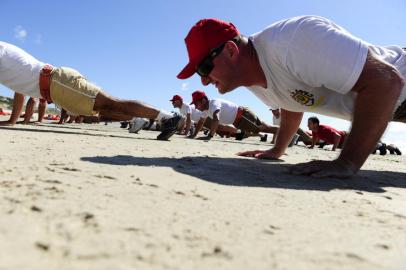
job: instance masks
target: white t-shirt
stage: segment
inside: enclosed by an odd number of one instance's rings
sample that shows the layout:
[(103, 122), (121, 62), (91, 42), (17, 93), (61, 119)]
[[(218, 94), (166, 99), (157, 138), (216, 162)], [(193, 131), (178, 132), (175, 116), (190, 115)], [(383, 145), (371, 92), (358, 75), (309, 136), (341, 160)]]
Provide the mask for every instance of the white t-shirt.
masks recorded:
[(32, 97), (38, 98), (41, 97), (39, 87), (39, 77), (41, 69), (43, 68), (45, 64), (39, 61), (21, 49), (13, 45), (0, 41), (0, 83), (16, 92)]
[(209, 100), (209, 107), (207, 111), (205, 111), (205, 115), (211, 117), (209, 118), (213, 118), (213, 113), (218, 110), (219, 110), (219, 123), (225, 125), (233, 124), (235, 120), (238, 110), (239, 106), (232, 102), (220, 99), (213, 99)]
[(279, 115), (278, 119), (274, 114), (273, 116), (273, 125), (278, 126), (280, 126), (281, 118)]
[[(302, 16), (293, 18), (275, 23), (261, 32), (255, 34), (250, 37), (258, 54), (259, 60), (267, 80), (267, 88), (257, 86), (249, 87), (252, 92), (268, 106), (272, 108), (282, 108), (290, 111), (301, 112), (308, 111), (341, 118), (351, 120), (353, 111), (354, 103), (357, 94), (350, 91), (358, 80), (366, 60), (369, 47), (382, 59), (393, 65), (406, 77), (406, 52), (397, 46), (381, 47), (371, 45), (355, 37), (339, 26), (325, 18), (313, 16)], [(398, 101), (399, 106), (406, 97), (406, 85)]]
[(187, 114), (190, 114), (191, 119), (193, 122), (197, 122), (203, 117), (204, 117), (203, 113), (196, 109), (194, 105), (189, 105), (185, 103), (183, 103), (180, 109), (180, 114), (184, 116), (187, 116)]

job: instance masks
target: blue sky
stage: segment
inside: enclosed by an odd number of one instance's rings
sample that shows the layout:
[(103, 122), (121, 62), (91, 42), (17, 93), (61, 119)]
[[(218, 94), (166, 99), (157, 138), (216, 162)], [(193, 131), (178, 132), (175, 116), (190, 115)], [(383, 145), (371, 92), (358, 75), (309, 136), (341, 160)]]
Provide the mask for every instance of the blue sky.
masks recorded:
[[(12, 43), (24, 49), (40, 60), (56, 66), (66, 66), (73, 67), (114, 96), (129, 99), (138, 99), (160, 108), (172, 110), (169, 100), (173, 94), (180, 94), (188, 101), (193, 90), (202, 89), (211, 97), (221, 97), (249, 107), (265, 120), (272, 123), (272, 117), (265, 105), (242, 87), (224, 96), (219, 95), (213, 86), (203, 87), (197, 75), (185, 81), (177, 80), (176, 75), (188, 60), (183, 39), (192, 25), (201, 18), (214, 17), (233, 22), (243, 34), (248, 35), (259, 31), (275, 21), (293, 16), (313, 14), (330, 18), (354, 34), (367, 41), (379, 45), (401, 44), (406, 46), (406, 1), (398, 0), (377, 1), (373, 0), (309, 1), (273, 1), (269, 0), (251, 1), (208, 0), (204, 1), (168, 1), (161, 0), (139, 1), (126, 0), (104, 1), (81, 0), (61, 1), (35, 1), (1, 0), (1, 8), (0, 40)], [(386, 135), (386, 140), (401, 143), (406, 140), (406, 125), (392, 125)], [(350, 125), (345, 121), (325, 117), (321, 117), (321, 121), (341, 129), (347, 129)], [(13, 92), (0, 85), (0, 95), (13, 96)]]

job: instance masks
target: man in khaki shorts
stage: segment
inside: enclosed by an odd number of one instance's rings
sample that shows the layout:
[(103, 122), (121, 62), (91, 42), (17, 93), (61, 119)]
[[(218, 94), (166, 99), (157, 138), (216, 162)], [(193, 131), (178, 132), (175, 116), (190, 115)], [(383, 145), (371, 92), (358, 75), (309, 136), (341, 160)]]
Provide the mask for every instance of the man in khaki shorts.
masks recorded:
[[(77, 71), (71, 68), (63, 67), (58, 68), (41, 62), (21, 49), (11, 44), (0, 42), (0, 83), (6, 86), (16, 92), (35, 98), (43, 98), (49, 103), (54, 103), (60, 107), (77, 115), (92, 116), (100, 115), (103, 119), (118, 120), (129, 120), (135, 117), (142, 117), (151, 119), (155, 119), (162, 122), (162, 132), (158, 135), (157, 139), (162, 140), (166, 140), (174, 134), (180, 122), (181, 117), (170, 114), (138, 101), (132, 100), (121, 100), (109, 95), (99, 87), (89, 81)], [(9, 125), (13, 123), (4, 122), (0, 125)]]
[[(210, 132), (207, 136), (207, 139), (211, 139), (214, 135), (219, 125), (219, 124), (226, 125), (232, 125), (236, 128), (241, 130), (243, 134), (250, 136), (257, 135), (261, 132), (276, 134), (277, 128), (269, 125), (262, 121), (252, 112), (248, 108), (239, 106), (229, 101), (218, 99), (208, 99), (204, 91), (195, 91), (192, 95), (192, 102), (196, 107), (199, 110), (205, 113), (206, 117), (210, 117), (212, 119), (210, 128)], [(199, 133), (199, 128), (201, 129), (202, 125), (198, 126), (195, 131)]]

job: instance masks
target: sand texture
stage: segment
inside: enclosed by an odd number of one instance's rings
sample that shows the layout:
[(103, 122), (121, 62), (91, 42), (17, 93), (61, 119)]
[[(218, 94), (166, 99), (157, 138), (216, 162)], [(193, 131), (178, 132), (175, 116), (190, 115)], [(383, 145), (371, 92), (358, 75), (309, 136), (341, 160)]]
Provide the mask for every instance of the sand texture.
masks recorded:
[(291, 147), (281, 161), (269, 161), (238, 157), (233, 154), (239, 151), (270, 147), (269, 143), (259, 142), (259, 138), (250, 138), (240, 142), (230, 139), (215, 138), (209, 142), (186, 139), (176, 134), (169, 142), (154, 140), (158, 132), (142, 131), (137, 136), (119, 128), (119, 124), (68, 125), (42, 124), (37, 126), (0, 127), (0, 269), (42, 269), (115, 269), (230, 269), (234, 270), (275, 269), (406, 269), (406, 160), (404, 156), (371, 156), (359, 174), (351, 180), (322, 179), (285, 174), (286, 165), (317, 159), (333, 159), (338, 153), (318, 149), (310, 150), (299, 146)]

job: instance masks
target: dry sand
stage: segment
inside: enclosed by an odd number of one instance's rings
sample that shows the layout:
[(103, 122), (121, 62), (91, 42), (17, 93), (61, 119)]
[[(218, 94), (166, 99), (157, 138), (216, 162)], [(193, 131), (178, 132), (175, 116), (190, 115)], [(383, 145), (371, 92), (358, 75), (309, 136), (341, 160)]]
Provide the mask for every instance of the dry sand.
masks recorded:
[(239, 142), (233, 140), (216, 138), (209, 142), (185, 139), (176, 135), (169, 142), (155, 141), (156, 132), (144, 131), (137, 135), (128, 133), (116, 124), (72, 125), (57, 125), (43, 124), (39, 126), (0, 127), (0, 269), (59, 269), (245, 269), (406, 269), (406, 160), (404, 156), (371, 156), (357, 177), (350, 180), (326, 179), (320, 180), (284, 174), (284, 166), (313, 159), (332, 159), (337, 153), (318, 149), (310, 150), (297, 146), (289, 149), (282, 163), (236, 157), (238, 151), (269, 147), (269, 143), (260, 143), (256, 137)]

